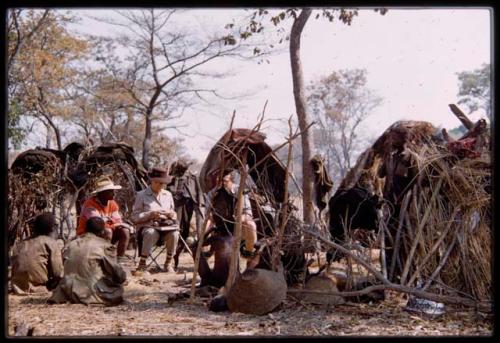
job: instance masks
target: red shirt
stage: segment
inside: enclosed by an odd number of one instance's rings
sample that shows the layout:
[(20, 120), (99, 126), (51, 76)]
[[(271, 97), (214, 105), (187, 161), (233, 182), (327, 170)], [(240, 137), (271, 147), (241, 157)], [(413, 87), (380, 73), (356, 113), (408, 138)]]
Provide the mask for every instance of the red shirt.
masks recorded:
[(114, 224), (121, 223), (122, 221), (121, 216), (119, 212), (119, 207), (116, 201), (112, 200), (108, 201), (107, 205), (103, 206), (97, 201), (97, 197), (95, 196), (86, 200), (83, 205), (79, 219), (79, 223), (76, 231), (77, 235), (85, 234), (86, 228), (86, 224), (87, 220), (91, 217), (97, 216), (102, 218), (105, 223), (105, 227), (110, 229), (114, 229)]

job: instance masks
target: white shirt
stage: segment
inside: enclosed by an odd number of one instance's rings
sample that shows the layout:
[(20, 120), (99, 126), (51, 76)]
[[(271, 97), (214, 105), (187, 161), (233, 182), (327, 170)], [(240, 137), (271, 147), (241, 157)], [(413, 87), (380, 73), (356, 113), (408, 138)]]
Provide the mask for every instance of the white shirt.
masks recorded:
[(155, 194), (149, 185), (149, 187), (137, 193), (133, 208), (133, 212), (131, 217), (132, 221), (140, 227), (147, 226), (152, 226), (153, 222), (152, 215), (154, 211), (174, 211), (174, 203), (172, 195), (169, 191), (162, 189), (158, 195)]

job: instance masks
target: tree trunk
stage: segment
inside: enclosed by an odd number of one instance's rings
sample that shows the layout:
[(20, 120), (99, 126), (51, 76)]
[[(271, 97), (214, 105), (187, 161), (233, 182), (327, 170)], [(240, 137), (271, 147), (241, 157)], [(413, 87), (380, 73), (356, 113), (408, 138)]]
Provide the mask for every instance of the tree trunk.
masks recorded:
[(313, 193), (313, 172), (310, 163), (312, 152), (314, 148), (313, 135), (306, 129), (309, 123), (308, 114), (306, 108), (306, 101), (304, 91), (304, 84), (303, 75), (300, 57), (300, 40), (303, 29), (312, 12), (312, 9), (303, 9), (292, 25), (290, 39), (290, 53), (293, 83), (293, 90), (296, 109), (300, 130), (303, 131), (301, 139), (302, 143), (303, 185), (303, 210), (304, 222), (310, 224), (314, 223), (314, 212), (312, 199)]
[(148, 110), (148, 113), (146, 113), (145, 122), (145, 134), (143, 142), (142, 161), (143, 166), (147, 170), (149, 170), (149, 152), (151, 145), (152, 128), (151, 117), (151, 112), (150, 114)]
[(49, 149), (51, 148), (51, 137), (50, 126), (48, 125), (46, 125), (46, 148)]
[(152, 96), (146, 109), (145, 114), (145, 134), (143, 143), (142, 162), (145, 169), (148, 170), (150, 166), (149, 155), (150, 150), (152, 142), (152, 118), (153, 110), (156, 105), (159, 96), (161, 92), (161, 87), (158, 86), (155, 90), (155, 92)]
[(48, 148), (50, 147), (51, 137), (50, 132), (50, 128), (52, 128), (54, 132), (56, 139), (57, 148), (58, 150), (62, 150), (62, 145), (60, 133), (58, 128), (48, 115), (43, 114), (44, 118), (48, 121), (48, 125), (46, 125), (47, 129), (46, 143)]

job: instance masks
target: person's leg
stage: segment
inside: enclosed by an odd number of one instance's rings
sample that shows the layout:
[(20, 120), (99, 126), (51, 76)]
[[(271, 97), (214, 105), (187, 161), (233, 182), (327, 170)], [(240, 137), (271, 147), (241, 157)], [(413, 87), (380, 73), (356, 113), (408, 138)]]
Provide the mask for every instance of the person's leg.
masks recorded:
[(219, 288), (225, 285), (229, 274), (230, 264), (232, 252), (233, 235), (221, 235), (214, 237), (211, 243), (211, 249), (214, 255), (214, 265), (213, 272), (211, 276), (210, 284), (214, 286)]
[(200, 286), (201, 287), (208, 285), (210, 285), (210, 281), (211, 281), (213, 276), (213, 272), (209, 265), (206, 257), (202, 254), (200, 254), (200, 256), (198, 268), (198, 273), (201, 279)]
[(245, 248), (242, 252), (242, 256), (247, 259), (246, 268), (249, 269), (255, 268), (259, 262), (260, 256), (255, 254), (255, 244), (257, 241), (257, 227), (255, 222), (252, 217), (246, 214), (243, 214), (242, 222), (243, 236), (245, 240)]
[(145, 269), (146, 265), (146, 260), (150, 253), (152, 248), (158, 240), (160, 236), (159, 232), (153, 228), (143, 228), (142, 231), (142, 245), (140, 253), (140, 260), (138, 268), (141, 269)]
[(254, 245), (257, 241), (257, 228), (256, 224), (252, 218), (252, 217), (246, 214), (243, 214), (242, 217), (243, 238), (245, 239), (245, 249), (250, 252), (254, 252)]
[(171, 265), (173, 256), (176, 250), (179, 238), (179, 232), (180, 231), (177, 230), (173, 231), (167, 232), (165, 241), (166, 251), (167, 254), (164, 267), (165, 271), (171, 272), (175, 270), (173, 268)]
[(113, 230), (113, 234), (111, 242), (114, 244), (114, 243), (118, 242), (117, 249), (117, 256), (120, 257), (124, 256), (127, 247), (130, 239), (130, 234), (128, 229), (122, 227), (118, 227)]

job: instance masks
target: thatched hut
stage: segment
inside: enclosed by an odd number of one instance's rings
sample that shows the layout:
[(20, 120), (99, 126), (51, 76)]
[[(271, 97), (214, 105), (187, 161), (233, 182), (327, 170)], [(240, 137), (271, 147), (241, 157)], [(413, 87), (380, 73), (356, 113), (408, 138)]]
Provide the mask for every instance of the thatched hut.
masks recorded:
[(389, 279), (395, 282), (451, 295), (464, 294), (478, 300), (490, 300), (492, 275), (491, 204), (491, 167), (489, 139), (489, 131), (483, 120), (469, 126), (469, 132), (457, 141), (451, 140), (444, 129), (441, 133), (428, 122), (403, 121), (395, 123), (384, 132), (371, 147), (360, 156), (356, 165), (342, 182), (340, 188), (349, 189), (357, 185), (383, 197), (384, 203), (379, 229), (384, 227), (386, 269)]

